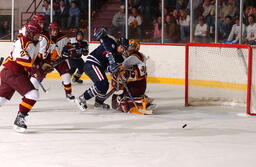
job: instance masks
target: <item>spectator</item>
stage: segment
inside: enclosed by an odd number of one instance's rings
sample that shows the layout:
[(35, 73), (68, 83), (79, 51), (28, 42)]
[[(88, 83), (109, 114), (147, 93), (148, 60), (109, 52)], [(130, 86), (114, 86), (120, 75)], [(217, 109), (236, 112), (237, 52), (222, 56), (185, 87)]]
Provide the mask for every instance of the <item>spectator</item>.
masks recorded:
[(128, 19), (129, 33), (131, 35), (130, 37), (137, 39), (141, 39), (142, 35), (141, 28), (142, 23), (142, 19), (141, 15), (139, 15), (137, 8), (132, 8), (131, 14)]
[(176, 8), (177, 10), (184, 9), (187, 7), (187, 2), (186, 4), (185, 0), (176, 0)]
[(256, 24), (254, 20), (254, 16), (252, 15), (251, 14), (248, 18), (248, 22), (249, 24), (246, 28), (246, 37), (245, 42), (248, 43), (252, 43), (254, 41), (255, 43), (256, 37)]
[(204, 21), (204, 19), (205, 18), (201, 17), (199, 18), (199, 22), (196, 26), (194, 34), (195, 38), (195, 41), (197, 42), (201, 41), (199, 42), (208, 42), (207, 38), (208, 32), (208, 26)]
[(187, 41), (187, 37), (189, 36), (190, 28), (190, 16), (188, 15), (186, 10), (180, 10), (180, 17), (178, 22), (180, 26), (180, 34), (181, 40), (185, 41), (183, 42)]
[(153, 30), (153, 39), (155, 42), (159, 42), (161, 40), (161, 36), (162, 24), (162, 18), (160, 17), (158, 17), (153, 25), (154, 29)]
[[(235, 43), (233, 44), (238, 43), (239, 39), (240, 27), (239, 19), (237, 18), (235, 18), (235, 23), (232, 28), (228, 38), (227, 41), (228, 42)], [(245, 25), (243, 24), (242, 32), (242, 36), (244, 36), (245, 29)]]
[(178, 24), (179, 20), (179, 11), (175, 9), (174, 11), (173, 9), (172, 15)]
[(53, 16), (54, 22), (58, 22), (59, 21), (60, 9), (60, 5), (59, 0), (55, 0), (54, 2), (53, 0), (53, 10), (55, 11), (55, 15)]
[(166, 15), (166, 20), (165, 20), (166, 22), (165, 26), (166, 30), (165, 36), (166, 40), (164, 41), (171, 43), (175, 43), (179, 42), (180, 38), (180, 27), (177, 23), (176, 18), (175, 18), (172, 16), (168, 15), (167, 17)]
[(225, 17), (228, 16), (234, 17), (237, 13), (238, 12), (238, 8), (235, 3), (235, 0), (229, 0), (226, 2), (227, 1), (223, 1), (223, 3), (221, 5), (220, 12), (219, 16), (221, 21), (224, 21)]
[(74, 1), (72, 1), (71, 4), (71, 6), (69, 10), (68, 25), (67, 25), (69, 29), (71, 27), (72, 23), (72, 22), (76, 22), (74, 23), (75, 27), (79, 27), (80, 11), (81, 10), (77, 7), (77, 3)]
[(6, 20), (4, 20), (0, 26), (0, 37), (4, 36), (8, 34), (10, 34), (10, 26), (8, 21)]
[[(41, 8), (40, 12), (44, 14), (46, 18), (46, 23), (45, 21), (46, 25), (46, 26), (50, 23), (50, 19), (51, 11), (50, 5), (48, 0), (44, 0)], [(53, 11), (53, 16), (55, 13), (53, 9)]]
[(115, 36), (115, 34), (117, 31), (118, 29), (121, 33), (121, 37), (122, 35), (124, 38), (125, 34), (125, 9), (124, 5), (121, 5), (120, 8), (119, 12), (117, 12), (114, 16), (112, 20), (112, 26), (111, 24), (110, 34)]
[(219, 28), (219, 39), (222, 40), (226, 40), (228, 37), (231, 31), (232, 27), (233, 27), (232, 20), (231, 16), (226, 16), (224, 22), (221, 22)]
[(62, 27), (60, 28), (65, 28), (63, 29), (67, 28), (67, 20), (69, 12), (68, 6), (66, 5), (64, 0), (61, 0), (60, 3), (60, 9), (59, 18), (58, 20), (60, 24), (58, 24)]
[(214, 1), (206, 0), (204, 0), (203, 7), (203, 11), (202, 15), (204, 18), (204, 19), (209, 27), (210, 27), (210, 33), (213, 33), (213, 29), (215, 17), (215, 8)]

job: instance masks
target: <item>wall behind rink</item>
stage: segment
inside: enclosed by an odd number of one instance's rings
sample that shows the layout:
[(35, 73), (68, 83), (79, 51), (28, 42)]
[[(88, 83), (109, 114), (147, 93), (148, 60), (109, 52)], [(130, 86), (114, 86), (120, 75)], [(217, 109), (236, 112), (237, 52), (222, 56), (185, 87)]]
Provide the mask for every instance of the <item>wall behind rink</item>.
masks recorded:
[[(148, 81), (152, 83), (173, 84), (180, 85), (184, 84), (185, 52), (185, 46), (181, 45), (180, 46), (174, 45), (161, 45), (147, 44), (143, 44), (142, 43), (140, 52), (144, 53), (147, 58)], [(0, 56), (3, 57), (7, 57), (10, 53), (12, 49), (13, 45), (12, 42), (0, 42), (1, 55)], [(96, 48), (99, 44), (97, 43), (90, 43), (89, 48), (90, 52), (91, 51)], [(60, 77), (55, 73), (51, 73), (53, 74), (48, 75), (48, 78), (53, 78)], [(89, 78), (85, 76), (81, 77), (84, 79), (88, 79)]]

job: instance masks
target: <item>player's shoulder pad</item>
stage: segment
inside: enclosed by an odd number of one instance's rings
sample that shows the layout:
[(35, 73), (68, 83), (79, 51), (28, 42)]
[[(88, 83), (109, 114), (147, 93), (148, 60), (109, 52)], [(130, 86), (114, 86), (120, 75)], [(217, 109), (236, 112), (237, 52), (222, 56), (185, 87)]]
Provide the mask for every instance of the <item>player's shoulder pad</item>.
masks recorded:
[(28, 45), (32, 43), (31, 39), (30, 41), (26, 36), (22, 36), (18, 39), (20, 39), (21, 47), (22, 49), (26, 49), (28, 46)]
[(41, 33), (40, 36), (46, 38), (48, 41), (50, 38), (50, 36), (48, 32), (46, 31), (45, 31)]
[(60, 32), (57, 37), (57, 40), (55, 41), (59, 41), (65, 38), (68, 38), (66, 34)]

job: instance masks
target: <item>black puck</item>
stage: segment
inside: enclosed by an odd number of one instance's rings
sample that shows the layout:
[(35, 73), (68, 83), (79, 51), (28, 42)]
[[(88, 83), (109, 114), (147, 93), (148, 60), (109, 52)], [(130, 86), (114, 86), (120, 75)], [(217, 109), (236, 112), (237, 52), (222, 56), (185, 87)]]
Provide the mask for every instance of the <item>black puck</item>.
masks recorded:
[(188, 125), (186, 124), (185, 124), (181, 127), (184, 128)]

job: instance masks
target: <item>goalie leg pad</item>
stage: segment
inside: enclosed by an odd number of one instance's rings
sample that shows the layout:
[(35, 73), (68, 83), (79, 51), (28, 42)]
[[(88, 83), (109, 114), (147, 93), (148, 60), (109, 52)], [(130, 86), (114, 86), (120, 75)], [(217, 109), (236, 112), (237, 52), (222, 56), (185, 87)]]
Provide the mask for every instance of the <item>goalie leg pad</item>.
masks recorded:
[[(125, 96), (123, 98), (120, 96), (114, 96), (113, 94), (112, 101), (112, 108), (118, 110), (119, 110), (123, 112), (128, 112), (133, 113), (132, 110), (136, 107), (133, 102), (129, 97)], [(139, 109), (143, 110), (147, 110), (147, 108), (149, 105), (149, 100), (143, 97), (136, 97), (134, 100), (138, 108)]]

